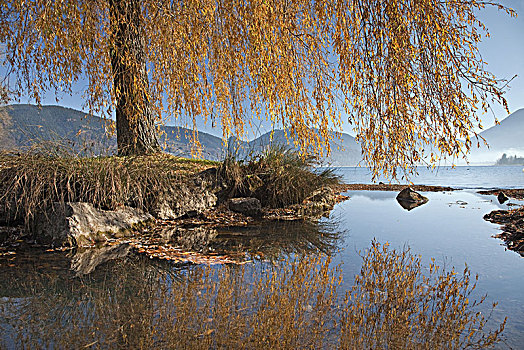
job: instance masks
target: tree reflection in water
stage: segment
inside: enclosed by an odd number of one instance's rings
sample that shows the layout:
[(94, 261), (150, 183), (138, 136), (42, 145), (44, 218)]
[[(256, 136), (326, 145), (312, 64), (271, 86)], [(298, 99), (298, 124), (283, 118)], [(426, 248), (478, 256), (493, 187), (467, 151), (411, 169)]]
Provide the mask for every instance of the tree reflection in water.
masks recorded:
[[(397, 252), (375, 242), (363, 259), (362, 271), (355, 280), (355, 288), (348, 290), (346, 300), (341, 302), (341, 270), (331, 266), (329, 255), (337, 246), (337, 236), (316, 230), (317, 236), (306, 225), (300, 240), (290, 235), (293, 225), (288, 223), (265, 227), (268, 233), (265, 237), (256, 230), (243, 234), (241, 240), (233, 240), (234, 231), (219, 235), (217, 249), (247, 249), (255, 256), (271, 257), (271, 264), (263, 261), (252, 264), (216, 266), (191, 265), (181, 266), (135, 254), (119, 257), (126, 248), (118, 248), (114, 259), (105, 261), (89, 274), (81, 275), (70, 269), (72, 259), (65, 254), (21, 254), (14, 269), (1, 262), (0, 273), (4, 278), (0, 288), (0, 345), (7, 348), (185, 348), (198, 349), (221, 348), (328, 348), (335, 347), (352, 348), (352, 343), (364, 348), (442, 348), (487, 347), (499, 340), (503, 326), (494, 332), (484, 331), (485, 318), (476, 312), (476, 302), (467, 300), (473, 287), (467, 270), (462, 274), (433, 267), (428, 270), (420, 266), (420, 260), (408, 251)], [(92, 262), (95, 253), (83, 251), (84, 258)], [(424, 278), (424, 271), (433, 274)], [(103, 251), (104, 258), (112, 255)]]

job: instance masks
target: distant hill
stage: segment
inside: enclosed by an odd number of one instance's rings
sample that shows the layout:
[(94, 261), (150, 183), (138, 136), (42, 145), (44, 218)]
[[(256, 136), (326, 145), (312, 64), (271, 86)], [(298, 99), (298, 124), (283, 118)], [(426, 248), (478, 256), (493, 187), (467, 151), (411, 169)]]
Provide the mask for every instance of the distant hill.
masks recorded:
[(41, 108), (32, 105), (18, 104), (0, 108), (0, 121), (4, 130), (5, 137), (0, 145), (0, 148), (22, 147), (27, 146), (38, 140), (69, 140), (76, 143), (74, 147), (79, 148), (81, 139), (87, 143), (95, 143), (94, 147), (98, 149), (102, 147), (109, 148), (116, 146), (116, 141), (108, 139), (105, 135), (105, 123), (100, 117), (90, 117), (83, 112), (68, 108), (57, 106), (44, 106)]
[(520, 109), (511, 114), (500, 122), (500, 124), (492, 127), (480, 133), (488, 142), (493, 149), (503, 149), (520, 148), (524, 149), (524, 109)]
[[(0, 149), (17, 148), (30, 145), (33, 141), (52, 140), (62, 140), (78, 151), (87, 145), (96, 154), (104, 152), (116, 152), (116, 137), (108, 138), (106, 132), (107, 121), (95, 116), (90, 116), (83, 112), (68, 108), (57, 106), (44, 106), (40, 107), (24, 104), (17, 104), (0, 108), (0, 136)], [(361, 159), (360, 147), (352, 136), (342, 133), (340, 139), (336, 138), (331, 143), (331, 156), (322, 162), (336, 166), (347, 166), (356, 165)], [(180, 156), (191, 157), (191, 130), (182, 127), (164, 126), (160, 142), (165, 151)], [(227, 141), (231, 149), (236, 148), (240, 156), (245, 156), (251, 153), (258, 153), (271, 144), (293, 146), (289, 145), (282, 130), (275, 130), (271, 139), (271, 133), (264, 134), (250, 142), (242, 141), (232, 137)], [(225, 153), (222, 139), (204, 132), (198, 132), (199, 141), (202, 147), (201, 152), (203, 158), (214, 160), (222, 159)]]
[[(192, 156), (191, 148), (192, 148), (191, 136), (193, 131), (189, 129), (181, 127), (163, 126), (162, 128), (164, 133), (160, 139), (160, 143), (165, 151), (179, 156), (190, 157)], [(222, 160), (225, 153), (223, 145), (222, 139), (213, 135), (203, 132), (198, 132), (198, 137), (201, 147), (201, 156), (206, 159), (213, 160)]]
[[(116, 151), (116, 137), (107, 138), (106, 129), (108, 122), (97, 116), (91, 116), (78, 110), (57, 106), (44, 106), (40, 107), (24, 104), (17, 104), (0, 108), (0, 149), (18, 148), (31, 145), (34, 141), (58, 141), (77, 151), (86, 148), (96, 154), (104, 152), (112, 153)], [(164, 126), (162, 129), (164, 133), (160, 139), (161, 144), (167, 152), (182, 156), (191, 156), (191, 147), (190, 138), (192, 131), (181, 127)], [(199, 140), (203, 147), (201, 155), (205, 158), (214, 160), (221, 159), (223, 152), (221, 138), (202, 132), (198, 132)]]
[[(323, 164), (335, 166), (355, 166), (362, 159), (360, 147), (353, 137), (348, 134), (341, 133), (339, 138), (335, 137), (330, 143), (331, 153), (329, 157), (322, 160)], [(251, 152), (256, 153), (261, 151), (269, 145), (282, 145), (295, 148), (292, 140), (287, 141), (284, 131), (280, 130), (275, 130), (271, 136), (271, 132), (266, 133), (244, 145), (250, 153)]]
[(505, 153), (509, 156), (524, 156), (524, 109), (520, 109), (511, 114), (499, 122), (501, 123), (481, 132), (480, 135), (488, 142), (489, 148), (482, 144), (480, 148), (473, 148), (469, 157), (470, 162), (475, 163), (493, 164)]

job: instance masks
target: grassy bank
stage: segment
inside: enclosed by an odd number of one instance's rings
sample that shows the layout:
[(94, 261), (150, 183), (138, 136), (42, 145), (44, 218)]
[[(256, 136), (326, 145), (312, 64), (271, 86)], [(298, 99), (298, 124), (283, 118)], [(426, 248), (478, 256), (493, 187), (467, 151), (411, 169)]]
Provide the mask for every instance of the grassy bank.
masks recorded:
[(280, 207), (301, 202), (318, 188), (338, 183), (338, 178), (328, 170), (316, 172), (314, 159), (300, 157), (297, 152), (280, 148), (272, 149), (247, 161), (237, 160), (233, 157), (228, 157), (221, 162), (180, 158), (165, 154), (131, 157), (108, 156), (104, 157), (82, 157), (58, 148), (52, 152), (34, 149), (21, 153), (0, 153), (0, 212), (11, 212), (16, 220), (23, 220), (26, 226), (37, 212), (47, 210), (53, 202), (85, 202), (93, 204), (99, 208), (112, 210), (124, 205), (139, 208), (151, 212), (153, 207), (169, 193), (176, 193), (181, 185), (194, 186), (195, 175), (211, 168), (217, 169), (206, 173), (211, 191), (217, 193), (222, 201), (232, 197), (255, 197), (261, 200), (262, 204), (269, 207)]
[(87, 202), (104, 209), (113, 209), (125, 205), (148, 210), (155, 200), (191, 175), (217, 165), (213, 162), (178, 158), (165, 154), (137, 157), (80, 157), (64, 153), (53, 156), (31, 151), (24, 153), (5, 153), (0, 155), (0, 205), (3, 210), (16, 212), (16, 216), (27, 223), (37, 211), (44, 210), (54, 202)]
[(219, 167), (219, 174), (226, 184), (226, 197), (254, 197), (259, 199), (263, 206), (278, 208), (300, 203), (316, 190), (324, 186), (331, 186), (339, 184), (340, 179), (330, 168), (319, 171), (315, 168), (318, 164), (316, 158), (309, 156), (301, 156), (297, 151), (279, 147), (274, 147), (267, 150), (246, 160), (237, 160), (234, 155), (228, 155)]

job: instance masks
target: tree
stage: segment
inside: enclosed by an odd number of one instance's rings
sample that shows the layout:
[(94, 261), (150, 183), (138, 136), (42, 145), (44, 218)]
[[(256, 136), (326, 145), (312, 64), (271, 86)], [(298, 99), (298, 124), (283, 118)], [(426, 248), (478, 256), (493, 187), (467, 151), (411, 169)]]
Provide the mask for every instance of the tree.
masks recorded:
[[(275, 126), (282, 127), (304, 152), (321, 152), (345, 118), (352, 124), (362, 147), (364, 159), (378, 175), (381, 170), (396, 176), (397, 167), (410, 170), (413, 164), (426, 160), (432, 162), (442, 157), (458, 157), (470, 149), (475, 126), (481, 123), (476, 110), (488, 111), (492, 102), (505, 104), (501, 82), (486, 70), (476, 47), (486, 29), (476, 16), (478, 10), (487, 5), (496, 6), (514, 16), (514, 11), (497, 4), (480, 0), (420, 1), (389, 0), (205, 0), (183, 1), (161, 0), (118, 0), (96, 1), (66, 0), (0, 0), (0, 39), (7, 47), (6, 61), (12, 72), (15, 90), (29, 95), (39, 102), (43, 91), (71, 92), (74, 84), (86, 81), (85, 100), (90, 112), (109, 116), (116, 109), (118, 146), (120, 154), (139, 154), (158, 150), (154, 127), (164, 113), (195, 127), (197, 118), (221, 122), (224, 137), (244, 134), (255, 118), (266, 118)], [(429, 154), (424, 153), (429, 145), (433, 147)]]

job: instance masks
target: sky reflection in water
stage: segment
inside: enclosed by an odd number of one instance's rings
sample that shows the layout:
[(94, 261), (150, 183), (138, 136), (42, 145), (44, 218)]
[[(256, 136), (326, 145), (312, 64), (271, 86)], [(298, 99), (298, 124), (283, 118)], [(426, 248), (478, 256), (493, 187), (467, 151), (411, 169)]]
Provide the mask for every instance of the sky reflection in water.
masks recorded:
[[(380, 242), (389, 242), (393, 248), (410, 247), (415, 254), (420, 254), (427, 265), (432, 257), (440, 264), (462, 271), (466, 262), (472, 272), (480, 276), (475, 296), (478, 298), (487, 293), (489, 301), (499, 301), (494, 316), (494, 321), (502, 321), (504, 316), (508, 316), (508, 324), (505, 332), (514, 348), (520, 348), (524, 342), (524, 308), (522, 304), (524, 297), (524, 259), (516, 253), (505, 249), (501, 240), (490, 237), (498, 232), (499, 226), (483, 220), (483, 216), (493, 210), (510, 208), (507, 204), (502, 205), (498, 203), (495, 196), (483, 196), (471, 191), (463, 191), (422, 193), (429, 198), (429, 202), (410, 211), (403, 209), (395, 199), (397, 192), (374, 191), (352, 191), (346, 193), (351, 199), (338, 205), (330, 215), (339, 221), (340, 228), (345, 230), (343, 249), (335, 258), (335, 263), (343, 262), (345, 288), (350, 286), (354, 276), (360, 269), (361, 260), (357, 253), (369, 247), (371, 240), (375, 238)], [(510, 203), (521, 203), (512, 199)]]

